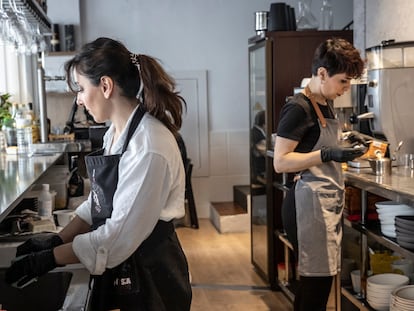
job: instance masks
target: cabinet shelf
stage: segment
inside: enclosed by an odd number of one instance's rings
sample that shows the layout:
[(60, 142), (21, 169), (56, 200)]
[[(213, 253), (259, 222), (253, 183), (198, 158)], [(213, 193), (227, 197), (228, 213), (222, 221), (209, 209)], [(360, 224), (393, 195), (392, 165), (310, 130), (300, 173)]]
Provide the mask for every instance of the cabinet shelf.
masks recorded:
[(381, 234), (378, 228), (371, 228), (356, 222), (352, 222), (348, 220), (344, 220), (344, 224), (364, 234), (368, 237), (379, 243), (387, 248), (396, 252), (400, 254), (404, 257), (408, 259), (414, 260), (414, 252), (410, 250), (404, 248), (399, 245), (394, 238), (387, 237)]
[(59, 56), (72, 56), (76, 55), (77, 51), (58, 51), (56, 52), (46, 52), (48, 53), (44, 56), (50, 57)]
[(363, 311), (374, 311), (374, 309), (372, 309), (364, 299), (358, 297), (354, 294), (352, 289), (345, 287), (341, 287), (341, 294), (345, 297), (355, 306), (360, 310)]

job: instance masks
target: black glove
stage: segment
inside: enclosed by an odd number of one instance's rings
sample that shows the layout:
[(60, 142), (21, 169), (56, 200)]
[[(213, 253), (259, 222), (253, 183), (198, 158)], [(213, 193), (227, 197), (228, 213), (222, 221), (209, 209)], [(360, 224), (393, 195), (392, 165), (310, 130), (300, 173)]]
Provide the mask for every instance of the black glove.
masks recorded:
[(17, 257), (35, 252), (38, 252), (43, 250), (52, 249), (64, 243), (63, 242), (59, 235), (55, 233), (47, 234), (38, 235), (26, 241), (22, 244), (17, 247), (16, 256)]
[(53, 253), (53, 249), (49, 249), (38, 252), (25, 255), (20, 258), (17, 258), (12, 264), (6, 271), (5, 276), (5, 281), (9, 284), (18, 283), (23, 279), (27, 280), (35, 278), (43, 275), (57, 267)]
[(321, 156), (322, 162), (334, 161), (337, 162), (345, 162), (353, 160), (353, 159), (363, 155), (365, 153), (365, 149), (361, 148), (357, 148), (339, 147), (340, 146), (332, 147), (327, 147), (325, 146), (321, 148)]
[(364, 145), (364, 146), (368, 147), (371, 142), (372, 142), (373, 138), (367, 135), (365, 135), (356, 131), (351, 131), (347, 136), (347, 138), (346, 138), (351, 144), (355, 144), (355, 143)]

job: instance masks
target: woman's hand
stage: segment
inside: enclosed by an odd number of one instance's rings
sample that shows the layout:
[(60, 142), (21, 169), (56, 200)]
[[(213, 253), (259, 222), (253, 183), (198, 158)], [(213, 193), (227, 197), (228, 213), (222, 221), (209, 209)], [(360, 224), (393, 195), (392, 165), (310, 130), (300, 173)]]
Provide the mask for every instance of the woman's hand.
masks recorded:
[(320, 151), (322, 163), (323, 162), (327, 162), (331, 161), (340, 162), (345, 162), (350, 161), (358, 157), (362, 156), (365, 152), (364, 148), (341, 147), (337, 146), (333, 147), (327, 147), (325, 146), (321, 148), (321, 153)]

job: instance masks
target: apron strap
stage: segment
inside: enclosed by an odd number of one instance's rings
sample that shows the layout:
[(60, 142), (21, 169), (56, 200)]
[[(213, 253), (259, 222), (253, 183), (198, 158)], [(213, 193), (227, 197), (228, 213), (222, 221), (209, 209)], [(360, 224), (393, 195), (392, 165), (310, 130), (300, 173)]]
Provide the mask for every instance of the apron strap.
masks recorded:
[(137, 109), (134, 114), (133, 119), (132, 119), (129, 127), (127, 136), (122, 150), (122, 154), (126, 151), (130, 139), (134, 133), (140, 122), (146, 111), (144, 105), (140, 103)]
[(327, 127), (326, 126), (326, 120), (321, 111), (318, 105), (315, 101), (308, 85), (307, 85), (304, 90), (305, 91), (305, 95), (309, 98), (320, 121), (323, 128)]

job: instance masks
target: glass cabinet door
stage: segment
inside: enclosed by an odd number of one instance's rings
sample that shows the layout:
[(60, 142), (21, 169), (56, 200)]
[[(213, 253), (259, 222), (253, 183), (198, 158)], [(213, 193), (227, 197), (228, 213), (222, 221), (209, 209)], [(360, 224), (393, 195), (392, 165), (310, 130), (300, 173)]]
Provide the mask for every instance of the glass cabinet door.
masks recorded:
[(265, 279), (268, 279), (268, 236), (266, 186), (266, 123), (266, 110), (266, 49), (265, 40), (249, 48), (249, 64), (250, 112), (250, 177), (251, 199), (251, 250), (252, 262)]

